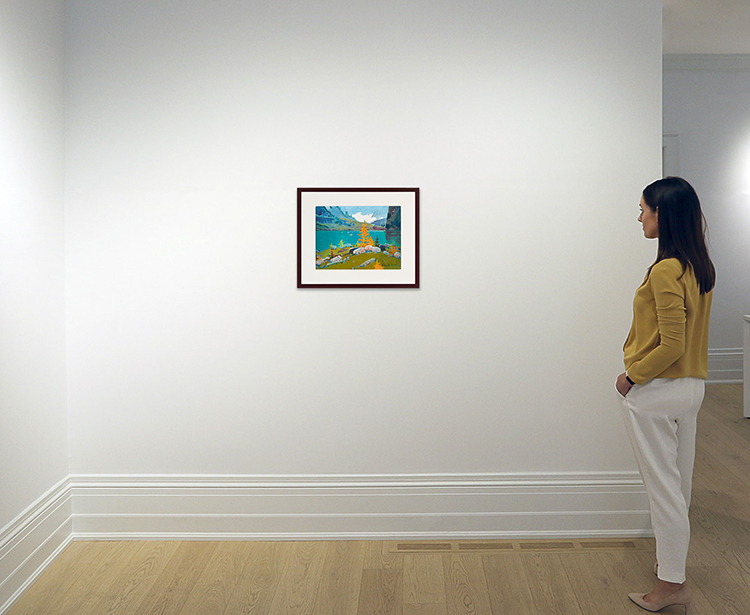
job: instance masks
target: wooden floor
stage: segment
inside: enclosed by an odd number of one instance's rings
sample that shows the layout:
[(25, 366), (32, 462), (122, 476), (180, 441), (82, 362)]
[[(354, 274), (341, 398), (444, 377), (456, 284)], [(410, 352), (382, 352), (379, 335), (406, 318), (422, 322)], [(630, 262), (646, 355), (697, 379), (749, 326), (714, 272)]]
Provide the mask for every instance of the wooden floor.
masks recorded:
[[(547, 542), (443, 543), (414, 544), (374, 542), (73, 542), (10, 611), (8, 615), (178, 614), (182, 615), (277, 614), (358, 614), (438, 615), (474, 614), (549, 615), (633, 614), (644, 613), (626, 598), (629, 591), (647, 591), (653, 584), (653, 541), (560, 541)], [(694, 593), (693, 608), (696, 615), (747, 615), (750, 611), (750, 420), (741, 417), (742, 385), (710, 385), (699, 420), (699, 434), (691, 514), (693, 530), (688, 575)], [(684, 613), (682, 606), (662, 610), (662, 614)]]

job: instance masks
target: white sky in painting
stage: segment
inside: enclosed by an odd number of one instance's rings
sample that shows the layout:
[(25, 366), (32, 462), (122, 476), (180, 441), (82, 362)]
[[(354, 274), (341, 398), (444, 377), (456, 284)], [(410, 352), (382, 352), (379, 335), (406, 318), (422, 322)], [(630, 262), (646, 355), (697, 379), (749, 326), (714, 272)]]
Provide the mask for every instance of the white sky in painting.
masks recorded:
[(353, 218), (359, 222), (371, 223), (377, 219), (376, 215), (370, 214), (363, 214), (361, 211), (355, 214), (351, 214)]
[(355, 220), (359, 222), (364, 222), (371, 223), (379, 219), (383, 219), (387, 218), (390, 205), (367, 205), (357, 204), (349, 205), (345, 204), (339, 206), (342, 211), (350, 216)]

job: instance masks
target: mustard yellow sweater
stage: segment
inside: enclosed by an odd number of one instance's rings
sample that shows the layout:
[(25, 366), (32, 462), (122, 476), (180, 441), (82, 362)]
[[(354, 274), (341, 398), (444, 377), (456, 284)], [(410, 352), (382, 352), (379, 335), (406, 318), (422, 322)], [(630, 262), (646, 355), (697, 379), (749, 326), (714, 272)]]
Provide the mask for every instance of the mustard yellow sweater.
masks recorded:
[(662, 260), (652, 267), (650, 274), (636, 292), (633, 305), (633, 321), (630, 332), (624, 346), (624, 361), (628, 377), (637, 384), (643, 384), (653, 378), (673, 378), (690, 377), (707, 379), (708, 332), (712, 297), (712, 291), (702, 295), (692, 269), (688, 268), (684, 275), (682, 266), (676, 258)]

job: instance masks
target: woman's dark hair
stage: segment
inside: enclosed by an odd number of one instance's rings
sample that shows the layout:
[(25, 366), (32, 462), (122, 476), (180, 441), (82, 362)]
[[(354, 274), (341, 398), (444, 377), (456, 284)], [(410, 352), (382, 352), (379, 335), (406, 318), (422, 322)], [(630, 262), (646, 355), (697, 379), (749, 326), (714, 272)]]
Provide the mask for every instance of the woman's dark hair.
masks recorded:
[(693, 187), (685, 180), (679, 177), (666, 177), (650, 184), (643, 190), (643, 199), (646, 205), (658, 213), (658, 249), (655, 264), (665, 259), (677, 258), (686, 272), (688, 267), (692, 268), (698, 283), (701, 295), (707, 293), (714, 287), (716, 275), (714, 266), (709, 256), (705, 239), (705, 219), (701, 210), (699, 199)]

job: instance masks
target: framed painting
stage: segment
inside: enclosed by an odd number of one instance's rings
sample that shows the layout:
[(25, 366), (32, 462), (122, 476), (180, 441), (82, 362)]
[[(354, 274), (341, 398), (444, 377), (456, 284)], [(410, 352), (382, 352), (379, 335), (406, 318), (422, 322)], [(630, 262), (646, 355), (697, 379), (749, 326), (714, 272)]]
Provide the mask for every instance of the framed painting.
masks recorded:
[(297, 288), (419, 288), (419, 188), (297, 188)]

